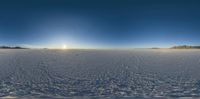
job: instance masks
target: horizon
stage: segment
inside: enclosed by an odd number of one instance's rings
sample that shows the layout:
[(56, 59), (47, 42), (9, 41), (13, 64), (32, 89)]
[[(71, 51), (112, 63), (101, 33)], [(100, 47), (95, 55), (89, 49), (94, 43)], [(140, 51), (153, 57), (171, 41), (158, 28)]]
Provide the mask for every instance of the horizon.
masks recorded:
[[(55, 48), (41, 47), (35, 47), (25, 46), (17, 45), (13, 46), (15, 45), (10, 46), (6, 45), (0, 45), (0, 49), (3, 48), (3, 49), (5, 48), (12, 49), (16, 49), (14, 48), (19, 49), (59, 49), (63, 50), (74, 49), (96, 49), (94, 50), (103, 49), (103, 50), (106, 49), (104, 50), (109, 49), (107, 50), (112, 49), (123, 49), (121, 50), (126, 49), (193, 49), (191, 48), (196, 49), (199, 49), (200, 47), (200, 45), (176, 45), (168, 47), (128, 47), (118, 48), (114, 47), (116, 48), (112, 47), (113, 48), (109, 47), (107, 47), (101, 48), (103, 47), (97, 48), (71, 48), (66, 46), (62, 47)], [(186, 47), (190, 47), (190, 48), (186, 48)]]
[(200, 30), (198, 26), (200, 26), (200, 13), (198, 13), (200, 9), (200, 1), (196, 0), (175, 0), (137, 0), (108, 0), (110, 1), (102, 0), (98, 0), (94, 1), (90, 0), (61, 0), (57, 1), (53, 0), (34, 0), (29, 1), (21, 0), (17, 1), (11, 0), (9, 1), (0, 1), (0, 45), (17, 46), (32, 48), (45, 48), (60, 49), (64, 48), (87, 49), (122, 48), (151, 48), (155, 47), (162, 48), (167, 48), (179, 45), (200, 45)]

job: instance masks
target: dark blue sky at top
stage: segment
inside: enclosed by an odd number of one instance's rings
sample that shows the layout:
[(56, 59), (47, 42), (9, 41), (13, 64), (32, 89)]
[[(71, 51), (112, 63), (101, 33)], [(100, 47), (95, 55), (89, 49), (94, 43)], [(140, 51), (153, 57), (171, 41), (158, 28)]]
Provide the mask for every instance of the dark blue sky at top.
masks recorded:
[(35, 47), (58, 47), (63, 44), (67, 44), (71, 47), (78, 48), (116, 48), (149, 47), (169, 47), (169, 46), (186, 44), (195, 45), (200, 45), (200, 0), (0, 0), (0, 45), (23, 45)]

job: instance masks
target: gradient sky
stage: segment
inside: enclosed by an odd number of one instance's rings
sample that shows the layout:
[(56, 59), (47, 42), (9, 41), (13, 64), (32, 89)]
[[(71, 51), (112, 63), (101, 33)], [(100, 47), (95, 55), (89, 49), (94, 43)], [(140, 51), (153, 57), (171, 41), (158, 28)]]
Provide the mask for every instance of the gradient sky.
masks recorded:
[(189, 44), (190, 45), (200, 45), (200, 0), (0, 0), (0, 45), (9, 45), (13, 46), (18, 45), (32, 47), (41, 47), (58, 48), (65, 44), (72, 48), (135, 48), (158, 47), (169, 47), (175, 45)]

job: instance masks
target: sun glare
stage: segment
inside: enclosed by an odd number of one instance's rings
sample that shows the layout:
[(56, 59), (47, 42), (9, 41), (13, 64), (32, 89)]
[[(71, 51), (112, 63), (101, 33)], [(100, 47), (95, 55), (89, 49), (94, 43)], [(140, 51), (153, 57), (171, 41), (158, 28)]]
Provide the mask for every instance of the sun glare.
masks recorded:
[(67, 49), (67, 45), (65, 44), (63, 44), (62, 49)]

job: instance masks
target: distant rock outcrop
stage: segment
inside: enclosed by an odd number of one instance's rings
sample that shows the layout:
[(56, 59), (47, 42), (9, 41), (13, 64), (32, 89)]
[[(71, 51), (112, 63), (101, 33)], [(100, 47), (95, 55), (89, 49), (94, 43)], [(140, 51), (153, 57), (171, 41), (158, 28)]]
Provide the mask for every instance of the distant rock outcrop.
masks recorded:
[(24, 48), (19, 46), (10, 47), (12, 46), (0, 46), (0, 49), (26, 49), (28, 48)]
[(175, 46), (171, 48), (173, 49), (200, 49), (200, 46), (190, 46), (186, 45), (183, 45), (179, 46)]

